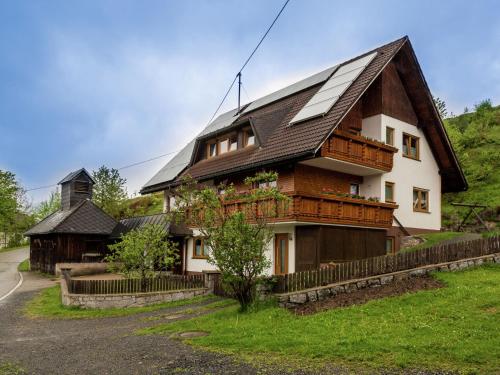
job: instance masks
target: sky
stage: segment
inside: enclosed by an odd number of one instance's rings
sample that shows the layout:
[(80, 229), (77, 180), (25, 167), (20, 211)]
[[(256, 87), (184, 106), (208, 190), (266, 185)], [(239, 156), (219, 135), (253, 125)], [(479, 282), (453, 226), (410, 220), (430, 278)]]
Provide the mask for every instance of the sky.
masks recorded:
[[(206, 126), (233, 78), (281, 7), (284, 0), (223, 1), (219, 0), (186, 0), (138, 1), (126, 0), (44, 1), (0, 1), (0, 169), (12, 171), (26, 189), (55, 184), (71, 171), (84, 167), (91, 171), (102, 165), (118, 168), (169, 153), (164, 157), (119, 171), (127, 180), (127, 190), (132, 196), (179, 150)], [(405, 35), (409, 36), (432, 93), (445, 101), (449, 111), (458, 114), (487, 98), (500, 105), (500, 2), (495, 0), (459, 1), (444, 0), (390, 1), (291, 0), (280, 18), (243, 73), (243, 102), (250, 101), (366, 51)], [(45, 199), (55, 187), (28, 191), (28, 196), (34, 205)], [(221, 111), (236, 107), (237, 92), (232, 91)]]

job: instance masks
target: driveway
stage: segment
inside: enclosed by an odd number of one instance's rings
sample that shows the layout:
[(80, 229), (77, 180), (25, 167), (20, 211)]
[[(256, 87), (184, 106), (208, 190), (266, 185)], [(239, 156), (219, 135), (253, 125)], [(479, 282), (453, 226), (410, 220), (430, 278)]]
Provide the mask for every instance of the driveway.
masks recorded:
[(31, 319), (24, 316), (22, 309), (42, 288), (55, 284), (55, 282), (31, 273), (24, 273), (24, 281), (21, 287), (0, 303), (0, 366), (4, 363), (16, 364), (24, 369), (27, 374), (41, 375), (66, 374), (97, 374), (101, 375), (114, 374), (179, 374), (277, 374), (288, 373), (276, 368), (256, 368), (249, 364), (236, 361), (228, 356), (199, 350), (185, 344), (181, 341), (161, 335), (140, 336), (133, 334), (137, 329), (162, 323), (189, 318), (189, 315), (183, 315), (182, 310), (190, 309), (195, 311), (211, 301), (123, 317), (92, 319)]
[(14, 288), (18, 285), (21, 277), (17, 269), (19, 263), (20, 263), (29, 257), (29, 247), (19, 249), (0, 253), (0, 301)]

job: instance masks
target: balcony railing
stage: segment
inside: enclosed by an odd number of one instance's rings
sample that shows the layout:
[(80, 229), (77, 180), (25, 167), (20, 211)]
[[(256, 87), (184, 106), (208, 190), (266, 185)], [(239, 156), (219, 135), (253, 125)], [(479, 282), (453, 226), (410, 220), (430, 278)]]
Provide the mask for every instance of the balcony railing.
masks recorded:
[(338, 196), (327, 194), (315, 194), (296, 192), (288, 195), (291, 200), (278, 202), (269, 200), (263, 200), (254, 205), (244, 201), (233, 201), (225, 203), (225, 209), (231, 212), (238, 211), (245, 212), (250, 220), (264, 216), (268, 218), (270, 222), (282, 222), (295, 221), (326, 224), (336, 224), (388, 228), (392, 226), (393, 216), (393, 211), (398, 205), (347, 197)]
[(324, 144), (321, 150), (321, 156), (357, 164), (387, 172), (391, 171), (393, 166), (393, 154), (398, 151), (396, 148), (374, 140), (361, 136), (354, 135), (343, 131), (335, 131)]

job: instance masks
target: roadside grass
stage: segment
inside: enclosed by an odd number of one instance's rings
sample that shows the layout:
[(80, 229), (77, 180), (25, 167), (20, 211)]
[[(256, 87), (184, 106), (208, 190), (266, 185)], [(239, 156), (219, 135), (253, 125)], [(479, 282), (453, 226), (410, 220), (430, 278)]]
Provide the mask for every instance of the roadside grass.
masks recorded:
[(415, 246), (408, 247), (400, 249), (400, 252), (409, 252), (426, 248), (434, 246), (439, 244), (444, 241), (451, 239), (462, 237), (467, 233), (463, 232), (453, 232), (441, 232), (422, 234), (417, 236), (424, 239), (424, 242)]
[(24, 310), (25, 315), (31, 318), (75, 319), (83, 319), (100, 318), (124, 316), (141, 313), (155, 311), (166, 308), (170, 308), (188, 305), (205, 301), (214, 298), (211, 296), (199, 296), (191, 299), (169, 302), (143, 307), (118, 308), (100, 309), (86, 309), (75, 307), (64, 306), (61, 301), (61, 295), (60, 286), (58, 285), (43, 290), (32, 300), (27, 303)]
[(25, 370), (21, 367), (14, 363), (10, 362), (0, 362), (0, 375), (21, 375), (26, 374)]
[(30, 263), (29, 259), (26, 259), (18, 265), (18, 271), (21, 272), (29, 272), (30, 270)]
[(289, 363), (288, 359), (292, 357), (299, 367), (339, 365), (354, 369), (420, 369), (457, 371), (461, 373), (494, 374), (500, 369), (500, 336), (499, 332), (500, 294), (500, 265), (492, 264), (459, 272), (437, 273), (433, 276), (445, 283), (447, 287), (371, 301), (366, 304), (331, 310), (308, 316), (297, 316), (289, 311), (270, 304), (253, 313), (241, 314), (234, 306), (196, 318), (153, 326), (136, 332), (140, 334), (169, 334), (192, 330), (209, 332), (208, 336), (188, 339), (188, 343), (210, 350), (231, 354), (255, 361), (266, 358), (283, 363)]

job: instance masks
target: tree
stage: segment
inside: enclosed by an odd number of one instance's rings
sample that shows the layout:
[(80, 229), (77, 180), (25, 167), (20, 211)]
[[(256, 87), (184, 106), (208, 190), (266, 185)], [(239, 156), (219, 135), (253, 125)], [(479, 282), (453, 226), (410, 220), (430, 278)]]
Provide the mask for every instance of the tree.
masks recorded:
[(33, 215), (36, 222), (38, 222), (42, 220), (51, 214), (57, 211), (61, 208), (61, 195), (59, 191), (56, 190), (50, 193), (50, 197), (46, 200), (38, 204), (34, 211)]
[(23, 233), (28, 227), (32, 225), (32, 221), (31, 216), (26, 213), (29, 207), (26, 200), (25, 191), (17, 181), (14, 173), (7, 171), (0, 170), (0, 233), (3, 233), (4, 238), (4, 242), (8, 242), (8, 246), (16, 246), (21, 244), (23, 240)]
[(138, 229), (133, 230), (121, 236), (121, 242), (108, 246), (112, 253), (106, 257), (106, 261), (110, 262), (110, 270), (117, 271), (123, 273), (128, 277), (139, 277), (141, 280), (141, 289), (145, 290), (147, 283), (147, 278), (156, 276), (159, 270), (171, 268), (178, 260), (177, 245), (168, 239), (164, 226), (150, 224)]
[(111, 169), (105, 166), (101, 166), (98, 170), (92, 172), (92, 177), (95, 182), (93, 189), (93, 202), (110, 215), (120, 220), (120, 211), (124, 202), (127, 197), (127, 192), (125, 187), (126, 179), (121, 177), (117, 169)]
[(446, 104), (443, 100), (438, 97), (433, 97), (434, 101), (435, 104), (441, 118), (441, 119), (445, 119), (446, 118), (448, 113), (447, 112)]
[[(280, 210), (286, 210), (288, 199), (285, 195), (281, 194), (276, 186), (277, 174), (272, 172), (258, 174), (245, 180), (248, 191), (244, 193), (238, 193), (232, 185), (220, 185), (217, 190), (209, 187), (199, 187), (195, 181), (188, 180), (177, 190), (176, 209), (173, 213), (177, 220), (181, 219), (198, 230), (204, 238), (204, 246), (208, 247), (208, 262), (216, 266), (221, 273), (222, 283), (235, 297), (240, 302), (240, 311), (246, 311), (256, 298), (256, 288), (265, 271), (272, 265), (266, 254), (274, 233), (269, 220), (278, 214)], [(241, 202), (242, 211), (237, 209), (230, 204), (236, 201)]]

